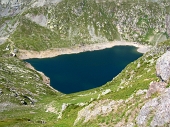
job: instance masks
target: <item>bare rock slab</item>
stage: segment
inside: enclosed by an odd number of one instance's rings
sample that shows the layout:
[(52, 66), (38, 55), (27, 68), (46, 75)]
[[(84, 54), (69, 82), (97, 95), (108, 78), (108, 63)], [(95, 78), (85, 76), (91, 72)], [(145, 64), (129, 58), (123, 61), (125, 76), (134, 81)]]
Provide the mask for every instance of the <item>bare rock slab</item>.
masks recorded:
[(170, 78), (170, 52), (168, 49), (167, 52), (160, 57), (157, 61), (156, 66), (156, 72), (157, 76), (161, 78), (161, 80), (166, 81), (164, 82), (169, 82)]

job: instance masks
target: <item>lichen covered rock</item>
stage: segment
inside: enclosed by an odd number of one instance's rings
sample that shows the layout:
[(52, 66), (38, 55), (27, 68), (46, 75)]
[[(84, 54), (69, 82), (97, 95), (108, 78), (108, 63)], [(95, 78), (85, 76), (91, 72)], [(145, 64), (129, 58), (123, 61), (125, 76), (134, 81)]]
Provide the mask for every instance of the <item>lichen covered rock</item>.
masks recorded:
[(170, 105), (170, 88), (167, 88), (160, 96), (149, 101), (143, 106), (137, 118), (136, 119), (138, 126), (145, 126), (149, 123), (151, 127), (160, 126), (164, 126), (165, 124), (169, 124), (170, 122), (170, 109), (169, 111)]
[(156, 66), (156, 72), (157, 76), (161, 78), (161, 80), (166, 81), (164, 82), (169, 82), (170, 78), (170, 52), (168, 49), (167, 52), (160, 57), (157, 61)]
[(79, 121), (84, 119), (83, 123), (85, 123), (89, 121), (90, 120), (97, 118), (97, 116), (104, 115), (105, 115), (113, 111), (114, 110), (116, 110), (121, 103), (122, 105), (122, 100), (117, 101), (111, 100), (101, 100), (98, 102), (96, 101), (83, 108), (83, 109), (78, 112), (78, 115), (74, 123), (75, 126)]
[(149, 86), (150, 86), (149, 89), (146, 94), (146, 98), (152, 97), (151, 96), (151, 95), (156, 93), (156, 92), (160, 93), (165, 90), (167, 84), (164, 82), (151, 82)]

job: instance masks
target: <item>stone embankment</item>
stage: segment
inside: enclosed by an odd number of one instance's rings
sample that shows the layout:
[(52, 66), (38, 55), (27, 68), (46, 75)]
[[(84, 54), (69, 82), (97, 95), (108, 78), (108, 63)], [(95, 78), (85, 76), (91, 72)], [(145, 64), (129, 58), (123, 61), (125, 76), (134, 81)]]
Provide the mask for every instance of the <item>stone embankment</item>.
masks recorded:
[(71, 54), (83, 52), (89, 51), (100, 50), (107, 48), (110, 48), (116, 46), (134, 46), (138, 48), (137, 51), (141, 53), (145, 53), (149, 51), (150, 49), (150, 47), (145, 45), (142, 45), (136, 42), (132, 42), (118, 41), (112, 41), (114, 42), (110, 42), (100, 43), (92, 44), (81, 46), (77, 46), (69, 48), (61, 48), (51, 49), (44, 51), (39, 51), (41, 52), (36, 51), (20, 50), (19, 51), (18, 57), (21, 59), (40, 58), (44, 58), (53, 57), (60, 55), (67, 54)]

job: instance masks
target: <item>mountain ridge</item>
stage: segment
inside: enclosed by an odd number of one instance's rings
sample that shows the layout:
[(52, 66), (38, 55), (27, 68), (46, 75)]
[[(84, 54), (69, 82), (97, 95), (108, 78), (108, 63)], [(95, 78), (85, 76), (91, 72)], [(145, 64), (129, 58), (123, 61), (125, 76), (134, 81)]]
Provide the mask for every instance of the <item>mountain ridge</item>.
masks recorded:
[[(6, 34), (9, 32), (11, 40), (15, 42), (16, 47), (21, 48), (25, 48), (33, 50), (45, 50), (50, 48), (63, 47), (68, 47), (81, 44), (81, 45), (94, 43), (111, 41), (118, 40), (134, 41), (139, 42), (143, 44), (149, 44), (153, 45), (156, 43), (163, 41), (167, 39), (169, 35), (169, 15), (168, 11), (170, 2), (166, 1), (156, 1), (158, 2), (146, 1), (144, 0), (139, 3), (134, 0), (133, 3), (128, 1), (118, 1), (120, 2), (111, 1), (107, 2), (99, 1), (72, 1), (63, 0), (56, 4), (45, 5), (40, 7), (33, 7), (29, 5), (23, 1), (23, 9), (21, 12), (20, 16), (14, 15), (12, 20), (15, 22), (19, 22), (18, 29), (13, 28), (14, 33), (7, 30), (3, 30)], [(37, 48), (39, 47), (32, 43), (39, 43), (46, 46), (47, 48), (43, 47)], [(6, 27), (12, 29), (9, 23)], [(29, 43), (29, 47), (22, 43)], [(4, 28), (6, 24), (3, 24), (1, 28)], [(22, 30), (24, 29), (25, 33), (22, 33)], [(19, 37), (21, 33), (24, 35)], [(35, 3), (35, 0), (30, 3)], [(32, 32), (30, 34), (30, 28)]]

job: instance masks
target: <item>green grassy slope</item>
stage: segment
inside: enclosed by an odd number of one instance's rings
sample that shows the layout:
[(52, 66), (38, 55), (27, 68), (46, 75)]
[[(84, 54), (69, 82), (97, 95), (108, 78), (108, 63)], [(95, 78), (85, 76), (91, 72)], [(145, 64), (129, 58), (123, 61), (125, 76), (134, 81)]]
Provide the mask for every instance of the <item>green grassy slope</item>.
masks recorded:
[[(17, 58), (13, 57), (11, 57), (9, 51), (4, 50), (5, 49), (7, 45), (6, 43), (0, 46), (0, 120), (0, 126), (13, 126), (19, 124), (20, 127), (23, 124), (27, 125), (28, 123), (30, 127), (30, 119), (36, 122), (40, 120), (41, 120), (43, 114), (40, 113), (42, 109), (50, 101), (46, 98), (52, 98), (57, 97), (63, 95), (60, 93), (56, 92), (50, 88), (50, 87), (43, 83), (41, 75), (35, 71), (30, 69), (26, 67), (25, 63)], [(35, 115), (38, 117), (35, 121), (33, 117)]]
[[(162, 1), (158, 3), (151, 0), (147, 3), (143, 0), (139, 4), (138, 0), (129, 0), (118, 2), (112, 0), (105, 2), (102, 0), (64, 0), (56, 5), (46, 6), (35, 8), (31, 8), (20, 15), (12, 18), (6, 17), (0, 20), (0, 26), (2, 26), (5, 22), (10, 20), (14, 22), (19, 21), (19, 25), (6, 42), (2, 45), (0, 45), (0, 126), (17, 126), (21, 127), (26, 126), (38, 127), (43, 126), (69, 127), (73, 126), (75, 121), (78, 116), (78, 112), (92, 104), (103, 106), (109, 102), (115, 100), (117, 107), (113, 108), (112, 111), (106, 114), (99, 113), (95, 118), (95, 116), (89, 121), (84, 123), (84, 118), (82, 117), (75, 126), (82, 127), (113, 126), (126, 125), (132, 122), (137, 127), (135, 119), (144, 103), (148, 101), (145, 97), (145, 92), (142, 94), (137, 94), (139, 90), (147, 90), (151, 81), (158, 81), (155, 72), (155, 63), (159, 56), (165, 52), (166, 47), (170, 44), (169, 40), (165, 41), (168, 37), (166, 30), (165, 23), (166, 14), (170, 14), (168, 10), (170, 3), (167, 1)], [(98, 88), (67, 95), (53, 91), (47, 85), (43, 83), (42, 78), (39, 73), (30, 69), (25, 66), (25, 63), (17, 58), (9, 56), (10, 51), (5, 50), (8, 44), (12, 50), (15, 48), (39, 51), (46, 50), (52, 48), (70, 47), (76, 45), (82, 45), (92, 43), (96, 43), (114, 40), (136, 41), (145, 44), (153, 45), (158, 44), (155, 48), (137, 60), (131, 63), (117, 76), (113, 80)], [(47, 27), (41, 26), (32, 21), (32, 19), (26, 18), (26, 14), (35, 15), (44, 15), (47, 20)], [(97, 108), (93, 105), (88, 111), (92, 111)], [(109, 90), (108, 94), (103, 94), (105, 90)], [(150, 98), (157, 96), (157, 93)]]
[[(131, 63), (117, 76), (111, 81), (101, 87), (90, 90), (72, 94), (66, 95), (56, 93), (44, 84), (42, 83), (42, 79), (38, 73), (27, 68), (26, 68), (24, 63), (16, 58), (10, 57), (7, 55), (9, 51), (3, 51), (7, 44), (1, 45), (0, 58), (2, 62), (1, 63), (0, 89), (2, 92), (0, 93), (1, 99), (1, 104), (0, 102), (1, 109), (0, 122), (0, 126), (54, 126), (58, 127), (69, 126), (73, 126), (75, 120), (76, 120), (78, 112), (85, 107), (91, 104), (95, 103), (99, 103), (106, 100), (120, 102), (121, 106), (111, 112), (107, 114), (100, 114), (96, 117), (87, 123), (83, 123), (83, 119), (79, 121), (80, 122), (74, 126), (100, 126), (102, 125), (113, 126), (123, 121), (125, 126), (129, 121), (133, 121), (135, 124), (135, 119), (141, 107), (147, 101), (145, 98), (145, 94), (138, 95), (136, 94), (139, 90), (143, 90), (148, 89), (150, 82), (160, 80), (156, 77), (155, 70), (155, 63), (157, 59), (165, 50), (166, 46), (170, 44), (170, 41), (167, 41), (160, 44), (156, 49), (149, 52), (137, 60)], [(106, 89), (110, 89), (110, 92), (105, 95), (101, 95)], [(65, 110), (62, 111), (62, 106), (67, 105)], [(92, 107), (91, 110), (95, 109), (95, 107)], [(84, 104), (84, 107), (79, 105)], [(62, 114), (61, 118), (58, 117)], [(130, 114), (127, 112), (131, 112)], [(33, 105), (32, 100), (34, 103)]]

